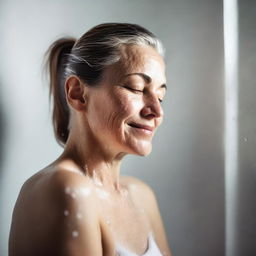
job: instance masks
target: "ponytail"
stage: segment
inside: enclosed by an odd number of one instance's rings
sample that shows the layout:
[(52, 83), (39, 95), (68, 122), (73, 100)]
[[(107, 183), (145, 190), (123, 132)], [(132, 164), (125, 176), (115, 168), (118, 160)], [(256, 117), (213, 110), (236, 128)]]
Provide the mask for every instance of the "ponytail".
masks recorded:
[(67, 64), (68, 56), (71, 52), (72, 48), (76, 41), (74, 38), (62, 38), (52, 43), (45, 54), (46, 59), (45, 66), (49, 73), (50, 83), (49, 98), (52, 98), (53, 102), (53, 106), (52, 121), (54, 127), (54, 131), (55, 137), (57, 141), (60, 146), (64, 147), (68, 138), (69, 132), (69, 123), (70, 111), (66, 100), (64, 84), (66, 79), (65, 74), (65, 68)]

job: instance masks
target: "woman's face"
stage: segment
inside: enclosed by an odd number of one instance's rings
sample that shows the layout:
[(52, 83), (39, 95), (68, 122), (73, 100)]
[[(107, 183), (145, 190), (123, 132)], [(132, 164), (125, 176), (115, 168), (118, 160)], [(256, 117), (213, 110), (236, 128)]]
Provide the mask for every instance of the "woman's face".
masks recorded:
[(165, 66), (162, 58), (151, 46), (127, 46), (122, 48), (120, 61), (109, 67), (104, 71), (102, 80), (97, 87), (90, 87), (88, 100), (87, 117), (88, 124), (91, 131), (99, 143), (109, 150), (114, 152), (135, 154), (144, 156), (150, 153), (152, 148), (152, 139), (157, 127), (161, 124), (163, 117), (163, 111), (161, 105), (166, 89)]

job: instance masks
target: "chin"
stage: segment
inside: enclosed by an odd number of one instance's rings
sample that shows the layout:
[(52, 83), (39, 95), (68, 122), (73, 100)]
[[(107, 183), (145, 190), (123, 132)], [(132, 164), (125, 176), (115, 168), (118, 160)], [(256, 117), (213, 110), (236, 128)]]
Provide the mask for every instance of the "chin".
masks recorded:
[(134, 137), (122, 141), (123, 147), (125, 143), (125, 147), (126, 149), (125, 151), (129, 154), (137, 155), (142, 156), (146, 156), (150, 154), (152, 150), (152, 139), (150, 138), (134, 138)]
[(152, 150), (152, 146), (151, 145), (146, 147), (141, 147), (137, 148), (139, 147), (133, 149), (133, 154), (140, 156), (146, 156), (150, 154)]
[(141, 156), (146, 156), (150, 154), (151, 152), (151, 150), (146, 152), (140, 153), (137, 155)]

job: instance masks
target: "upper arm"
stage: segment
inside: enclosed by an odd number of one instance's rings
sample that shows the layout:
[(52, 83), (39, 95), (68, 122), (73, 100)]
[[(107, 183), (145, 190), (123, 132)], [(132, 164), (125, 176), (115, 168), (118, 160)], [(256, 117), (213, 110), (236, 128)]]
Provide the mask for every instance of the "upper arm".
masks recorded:
[(74, 174), (67, 174), (68, 177), (62, 174), (64, 173), (58, 173), (52, 178), (51, 185), (51, 192), (54, 196), (54, 200), (52, 200), (52, 212), (55, 219), (53, 222), (53, 232), (58, 231), (53, 239), (56, 241), (56, 254), (70, 256), (91, 255), (102, 256), (101, 235), (97, 213), (95, 202), (93, 202), (90, 189), (88, 185), (75, 177)]

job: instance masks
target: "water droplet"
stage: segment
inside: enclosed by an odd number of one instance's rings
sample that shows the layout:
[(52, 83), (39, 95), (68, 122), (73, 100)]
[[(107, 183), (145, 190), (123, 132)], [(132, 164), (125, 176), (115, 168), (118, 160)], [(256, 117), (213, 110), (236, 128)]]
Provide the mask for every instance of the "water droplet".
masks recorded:
[(98, 175), (95, 170), (92, 172), (92, 180), (95, 184), (99, 186), (103, 186), (102, 182), (101, 181), (98, 176)]
[(74, 237), (74, 238), (78, 237), (79, 234), (78, 231), (74, 230), (72, 233), (72, 237)]
[(76, 198), (76, 196), (75, 192), (72, 192), (71, 195), (72, 198)]
[(91, 192), (90, 188), (80, 188), (78, 191), (78, 193), (84, 195), (84, 196), (88, 196)]
[(68, 194), (70, 194), (71, 190), (69, 187), (66, 187), (65, 189), (65, 193)]
[(97, 188), (96, 191), (98, 196), (103, 199), (107, 199), (109, 197), (109, 193), (101, 189)]
[(248, 140), (248, 138), (244, 137), (244, 141), (247, 142)]
[(65, 216), (68, 216), (69, 215), (69, 211), (67, 210), (65, 210), (64, 213)]
[(77, 213), (76, 216), (78, 219), (81, 219), (82, 217), (81, 213)]

